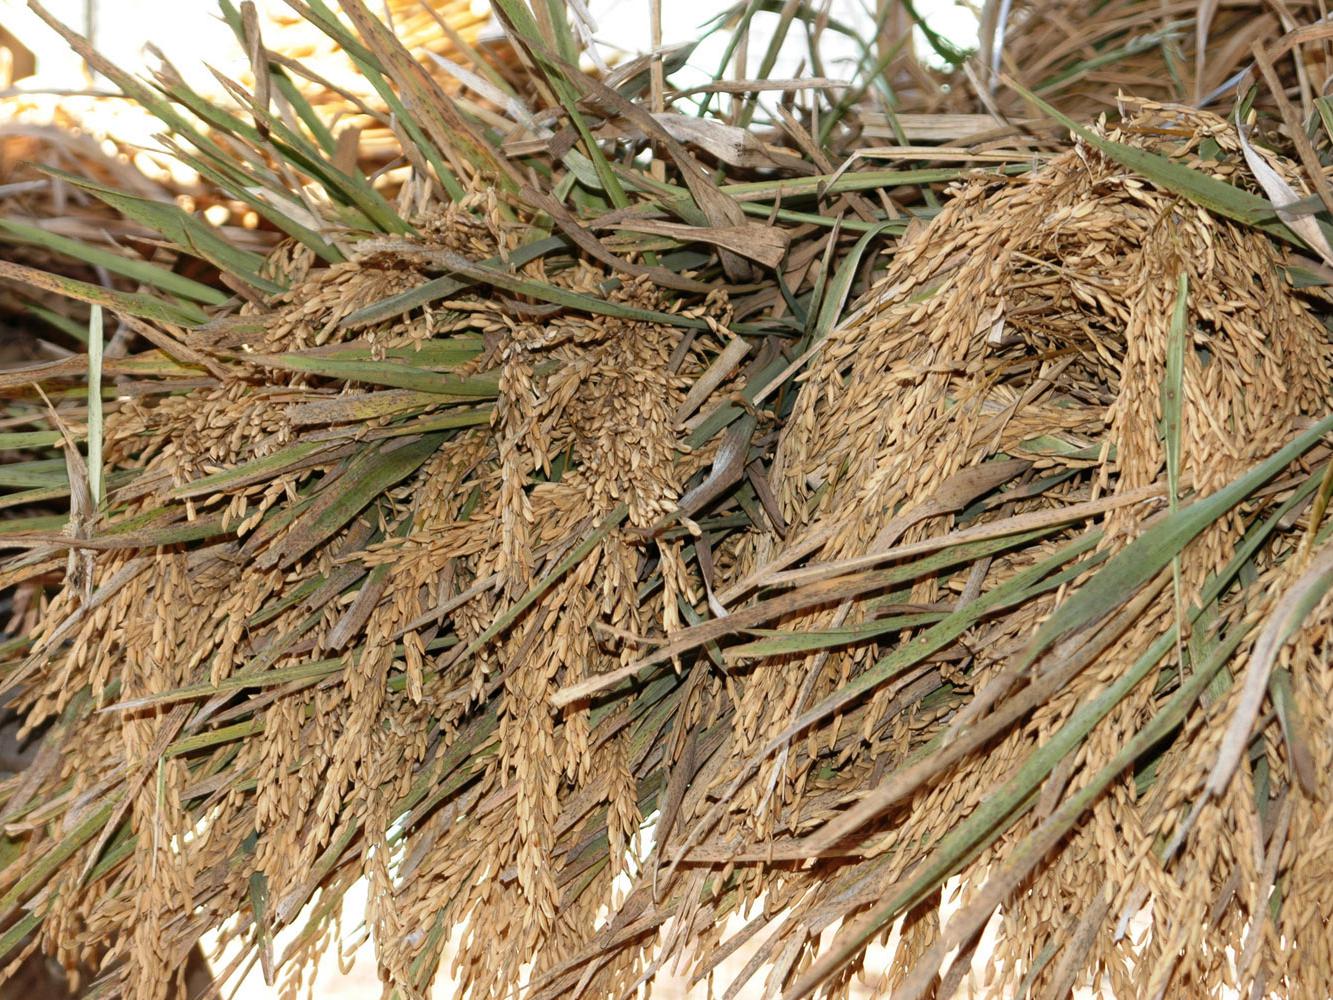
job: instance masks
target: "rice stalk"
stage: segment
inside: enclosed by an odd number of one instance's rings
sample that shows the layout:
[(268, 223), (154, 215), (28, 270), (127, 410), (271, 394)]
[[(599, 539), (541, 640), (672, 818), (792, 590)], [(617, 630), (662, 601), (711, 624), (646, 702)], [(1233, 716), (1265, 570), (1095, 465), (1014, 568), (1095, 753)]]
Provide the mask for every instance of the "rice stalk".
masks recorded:
[[(105, 310), (126, 333), (99, 358), (101, 323), (80, 337), (91, 349), (3, 372), (1, 584), (11, 597), (0, 688), (42, 750), (1, 787), (0, 923), (5, 950), (43, 948), (103, 997), (181, 996), (186, 956), (211, 929), (273, 987), (291, 997), (335, 934), (345, 892), (362, 878), (385, 995), (421, 997), (446, 973), (473, 995), (623, 996), (679, 958), (697, 981), (748, 941), (756, 946), (730, 991), (844, 995), (871, 942), (901, 930), (886, 987), (905, 997), (956, 990), (982, 928), (999, 914), (989, 991), (1192, 996), (1229, 986), (1317, 998), (1333, 991), (1327, 920), (1328, 641), (1329, 344), (1321, 260), (1323, 120), (1304, 88), (1326, 36), (1318, 23), (1264, 35), (1226, 9), (1184, 33), (1159, 5), (1113, 5), (1058, 45), (1032, 5), (1008, 10), (1002, 51), (931, 71), (890, 43), (862, 59), (852, 91), (883, 96), (879, 111), (825, 85), (767, 90), (724, 75), (692, 105), (659, 61), (581, 71), (581, 17), (560, 3), (500, 3), (507, 52), (449, 39), (457, 69), (440, 78), (406, 32), (356, 0), (293, 7), (351, 61), (367, 87), (357, 110), (389, 128), (407, 167), (389, 179), (334, 134), (294, 56), (276, 52), (248, 5), (223, 11), (248, 49), (254, 84), (223, 81), (233, 103), (207, 101), (167, 66), (151, 82), (133, 79), (63, 32), (110, 79), (163, 120), (167, 147), (269, 235), (246, 241), (149, 192), (48, 172), (156, 237), (113, 249), (32, 218), (5, 222), (4, 244), (42, 253), (0, 267), (58, 339)], [(1159, 99), (1186, 100), (1258, 40), (1253, 92), (1227, 117)], [(1132, 84), (1163, 58), (1171, 92), (1088, 102), (1075, 86)], [(758, 75), (764, 77), (786, 35), (848, 29), (787, 3)], [(878, 112), (894, 132), (893, 149), (863, 148)], [(735, 54), (763, 4), (734, 9)], [(962, 907), (942, 922), (942, 890), (957, 875)], [(878, 34), (911, 28), (882, 6)], [(83, 441), (103, 486), (77, 470)]]

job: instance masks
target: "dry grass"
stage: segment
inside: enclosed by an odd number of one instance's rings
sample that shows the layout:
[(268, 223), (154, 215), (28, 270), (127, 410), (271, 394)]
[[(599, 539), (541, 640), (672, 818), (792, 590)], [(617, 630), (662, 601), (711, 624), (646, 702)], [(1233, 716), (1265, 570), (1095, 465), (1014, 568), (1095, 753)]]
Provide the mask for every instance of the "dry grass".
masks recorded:
[[(152, 89), (103, 63), (102, 71), (163, 119), (173, 150), (282, 241), (263, 256), (182, 212), (80, 186), (162, 237), (161, 246), (108, 260), (74, 244), (40, 245), (115, 276), (97, 284), (6, 260), (5, 280), (114, 313), (138, 344), (90, 378), (80, 355), (0, 375), (9, 463), (0, 584), (16, 593), (2, 687), (43, 745), (32, 767), (0, 786), (2, 951), (41, 946), (92, 978), (91, 996), (171, 997), (188, 951), (210, 929), (288, 996), (336, 938), (342, 895), (363, 878), (385, 994), (421, 997), (445, 974), (476, 996), (625, 996), (679, 955), (696, 982), (748, 943), (754, 951), (727, 986), (790, 996), (845, 993), (870, 943), (903, 926), (886, 988), (897, 998), (952, 994), (988, 920), (1002, 911), (993, 991), (1059, 996), (1090, 983), (1124, 996), (1195, 996), (1232, 986), (1310, 998), (1333, 993), (1328, 936), (1329, 627), (1329, 371), (1324, 104), (1313, 81), (1328, 39), (1322, 24), (1275, 39), (1229, 8), (1205, 31), (1159, 33), (1160, 4), (1118, 4), (1089, 20), (1018, 4), (999, 56), (1023, 73), (990, 83), (983, 56), (948, 77), (889, 47), (868, 50), (856, 86), (715, 99), (699, 118), (667, 115), (666, 72), (649, 60), (610, 75), (579, 72), (576, 8), (502, 1), (510, 53), (475, 67), (489, 87), (443, 85), (360, 0), (295, 6), (356, 62), (381, 102), (359, 110), (398, 143), (406, 169), (378, 179), (258, 43), (246, 10), (227, 11), (255, 61), (236, 108), (207, 105), (169, 72)], [(1262, 41), (1237, 113), (1254, 131), (1185, 103)], [(1148, 99), (1104, 99), (1157, 59), (1180, 76)], [(808, 31), (813, 61), (828, 19), (786, 4), (787, 31)], [(941, 889), (957, 877), (963, 905), (941, 922)], [(890, 150), (861, 147), (875, 121), (896, 135)], [(898, 100), (867, 112), (864, 95), (887, 80)], [(440, 965), (457, 926), (469, 928), (449, 970)], [(90, 322), (82, 306), (62, 313), (66, 334)], [(1121, 933), (1151, 903), (1146, 938)], [(728, 24), (743, 50), (751, 5)], [(106, 385), (106, 417), (86, 402)]]

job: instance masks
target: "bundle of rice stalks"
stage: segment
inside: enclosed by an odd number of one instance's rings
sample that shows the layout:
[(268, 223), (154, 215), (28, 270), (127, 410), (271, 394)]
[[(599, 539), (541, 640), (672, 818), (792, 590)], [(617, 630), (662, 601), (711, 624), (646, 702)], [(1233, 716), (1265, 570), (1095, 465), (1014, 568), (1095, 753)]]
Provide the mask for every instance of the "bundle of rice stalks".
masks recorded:
[[(0, 585), (14, 596), (0, 685), (41, 745), (31, 767), (0, 785), (0, 956), (30, 941), (91, 978), (90, 996), (181, 996), (185, 956), (209, 930), (236, 949), (224, 980), (254, 965), (293, 996), (318, 955), (336, 944), (344, 894), (362, 878), (386, 994), (419, 998), (448, 973), (471, 995), (623, 996), (679, 958), (700, 978), (742, 946), (758, 943), (731, 994), (753, 981), (791, 996), (845, 991), (870, 942), (900, 927), (894, 996), (951, 995), (993, 914), (1002, 918), (993, 988), (1061, 994), (1077, 983), (1184, 997), (1237, 981), (1299, 997), (1333, 990), (1327, 945), (1328, 649), (1329, 349), (1320, 263), (1291, 257), (1286, 246), (1329, 256), (1309, 177), (1219, 117), (1136, 103), (1123, 123), (1083, 126), (1037, 105), (1072, 136), (1062, 150), (893, 148), (898, 160), (961, 160), (965, 168), (875, 169), (850, 153), (850, 107), (883, 67), (845, 89), (758, 80), (715, 84), (697, 118), (669, 108), (665, 69), (649, 61), (607, 78), (579, 72), (577, 31), (561, 5), (500, 4), (522, 81), (505, 100), (482, 86), (453, 98), (360, 0), (297, 7), (349, 54), (393, 113), (385, 119), (411, 169), (387, 192), (349, 157), (278, 55), (253, 44), (256, 85), (234, 109), (208, 103), (168, 73), (153, 87), (82, 51), (167, 126), (171, 150), (287, 239), (261, 256), (181, 208), (88, 189), (217, 274), (218, 301), (190, 297), (163, 265), (138, 269), (124, 290), (0, 262), (7, 281), (61, 292), (91, 306), (88, 354), (0, 374), (11, 451)], [(141, 337), (144, 350), (103, 357), (103, 309)], [(942, 889), (961, 877), (963, 907), (941, 927)], [(783, 28), (828, 24), (791, 4)], [(225, 8), (243, 38), (253, 10)]]
[[(249, 99), (262, 131), (165, 74), (153, 90), (83, 48), (96, 66), (164, 119), (188, 164), (292, 238), (268, 260), (238, 247), (185, 210), (81, 184), (214, 268), (234, 294), (205, 313), (159, 269), (140, 269), (140, 289), (128, 293), (6, 262), (5, 277), (26, 287), (53, 287), (116, 314), (156, 349), (102, 362), (79, 401), (84, 365), (59, 362), (0, 377), (10, 394), (40, 378), (57, 408), (52, 431), (8, 435), (6, 447), (54, 447), (12, 467), (13, 505), (68, 496), (83, 528), (71, 561), (62, 518), (36, 513), (5, 528), (28, 554), (7, 564), (4, 584), (19, 587), (6, 683), (47, 752), (7, 790), (6, 947), (41, 924), (41, 940), (73, 969), (100, 968), (102, 993), (164, 996), (194, 940), (240, 913), (248, 958), (276, 975), (271, 933), (298, 918), (310, 922), (286, 959), (298, 984), (302, 959), (323, 947), (343, 890), (365, 874), (375, 883), (373, 915), (391, 983), (415, 995), (434, 977), (449, 927), (469, 918), (478, 935), (466, 977), (483, 993), (515, 980), (530, 957), (546, 968), (588, 936), (638, 825), (643, 753), (661, 753), (641, 724), (674, 710), (675, 684), (664, 678), (631, 717), (612, 705), (563, 713), (547, 703), (552, 686), (620, 665), (649, 630), (673, 629), (699, 603), (689, 527), (676, 522), (742, 481), (753, 419), (731, 394), (786, 367), (779, 346), (811, 326), (828, 276), (825, 235), (786, 265), (794, 305), (751, 276), (783, 259), (784, 232), (748, 222), (734, 197), (714, 188), (693, 154), (628, 99), (648, 89), (646, 76), (617, 91), (558, 69), (543, 87), (586, 83), (601, 115), (626, 116), (668, 150), (674, 166), (635, 197), (640, 212), (600, 220), (612, 239), (597, 239), (584, 222), (630, 202), (598, 143), (543, 139), (526, 178), (504, 160), (495, 137), (460, 113), (361, 4), (347, 4), (359, 41), (330, 16), (317, 22), (432, 112), (412, 115), (386, 86), (399, 136), (418, 171), (392, 204), (359, 172), (297, 89), (280, 87), (276, 56), (262, 65), (292, 118), (270, 116), (258, 93)], [(730, 154), (816, 176), (804, 158), (742, 142)], [(745, 190), (760, 214), (794, 214), (771, 181)], [(744, 135), (716, 127), (686, 136), (695, 145)], [(722, 277), (733, 281), (750, 318), (738, 323)], [(822, 178), (812, 175), (788, 204), (813, 197)], [(68, 586), (49, 603), (44, 588), (64, 570)], [(714, 527), (733, 531), (749, 522), (724, 514)], [(95, 404), (106, 393), (119, 398), (104, 418)], [(296, 168), (310, 181), (289, 190)]]
[[(1329, 483), (1318, 441), (1331, 425), (1327, 331), (1289, 288), (1270, 242), (1128, 172), (1095, 145), (1131, 141), (1117, 152), (1210, 143), (1210, 159), (1238, 156), (1235, 131), (1211, 116), (1154, 108), (1129, 118), (1124, 135), (1096, 136), (1019, 180), (963, 186), (930, 225), (902, 243), (878, 288), (818, 347), (778, 446), (774, 474), (790, 535), (741, 549), (732, 583), (717, 596), (733, 615), (686, 630), (639, 667), (742, 630), (763, 636), (721, 649), (735, 720), (704, 785), (687, 794), (674, 859), (820, 859), (788, 869), (739, 866), (734, 891), (782, 915), (764, 947), (785, 975), (836, 920), (853, 918), (791, 992), (798, 996), (905, 917), (894, 996), (924, 996), (952, 948), (970, 956), (998, 904), (1004, 904), (992, 991), (1061, 996), (1090, 977), (1119, 996), (1204, 995), (1224, 984), (1263, 982), (1287, 996), (1324, 996), (1333, 988), (1324, 935), (1329, 870), (1320, 844), (1327, 836), (1329, 733), (1306, 706), (1329, 704), (1329, 561), (1321, 518)], [(709, 941), (733, 900), (708, 898), (706, 868), (680, 902), (687, 936)], [(962, 911), (939, 928), (941, 881), (962, 874)], [(1150, 903), (1150, 933), (1131, 939), (1121, 929)], [(1279, 876), (1286, 905), (1269, 910)]]

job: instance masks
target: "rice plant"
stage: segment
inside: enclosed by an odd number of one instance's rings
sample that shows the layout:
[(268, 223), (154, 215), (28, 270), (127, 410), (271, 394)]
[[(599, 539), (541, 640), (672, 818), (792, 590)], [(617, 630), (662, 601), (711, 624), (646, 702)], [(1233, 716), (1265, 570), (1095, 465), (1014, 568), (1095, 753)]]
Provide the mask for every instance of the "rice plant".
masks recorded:
[[(357, 70), (363, 97), (270, 45), (252, 5), (220, 7), (252, 65), (222, 104), (196, 92), (167, 63), (151, 81), (126, 74), (30, 1), (123, 94), (161, 119), (163, 146), (257, 227), (221, 229), (162, 193), (47, 165), (42, 175), (131, 227), (130, 241), (66, 232), (31, 206), (3, 218), (5, 300), (27, 328), (74, 350), (0, 372), (0, 549), (11, 620), (0, 653), (0, 689), (37, 747), (32, 763), (0, 784), (0, 956), (51, 953), (97, 998), (187, 996), (186, 959), (209, 931), (231, 950), (218, 989), (257, 966), (278, 995), (294, 997), (339, 933), (343, 896), (361, 879), (385, 996), (424, 997), (441, 980), (472, 996), (629, 997), (678, 963), (699, 983), (742, 946), (753, 955), (724, 995), (845, 996), (873, 943), (895, 940), (884, 996), (953, 996), (990, 926), (984, 995), (1063, 996), (1082, 985), (1115, 997), (1333, 994), (1333, 834), (1328, 778), (1333, 761), (1330, 312), (1329, 31), (1316, 4), (986, 3), (979, 52), (961, 53), (927, 29), (932, 61), (914, 54), (915, 7), (885, 1), (868, 36), (818, 5), (744, 0), (704, 30), (727, 33), (727, 58), (707, 85), (676, 87), (681, 50), (600, 65), (581, 3), (495, 0), (505, 43), (479, 46), (433, 8), (448, 44), (404, 43), (402, 9), (383, 17), (360, 0), (287, 0)], [(775, 79), (778, 53), (800, 43), (811, 77)], [(855, 67), (824, 65), (833, 34), (859, 45)]]

